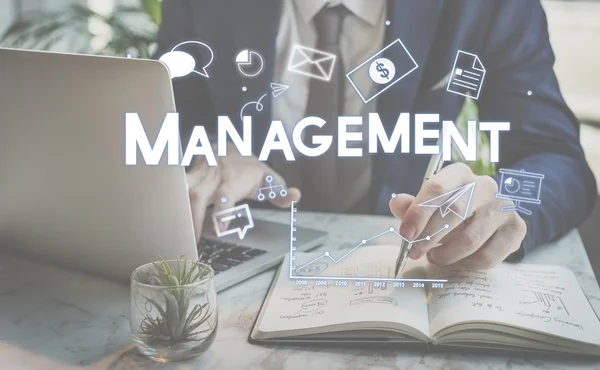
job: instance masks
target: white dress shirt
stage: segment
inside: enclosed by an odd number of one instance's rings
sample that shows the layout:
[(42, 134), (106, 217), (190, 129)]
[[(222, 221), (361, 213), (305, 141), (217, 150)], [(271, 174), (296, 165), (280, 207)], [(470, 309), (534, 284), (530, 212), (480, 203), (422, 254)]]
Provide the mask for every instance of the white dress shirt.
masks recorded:
[[(339, 0), (335, 1), (321, 0), (283, 0), (283, 10), (278, 35), (276, 41), (276, 56), (274, 82), (290, 86), (289, 90), (273, 100), (272, 118), (281, 120), (289, 132), (304, 115), (308, 99), (310, 78), (287, 70), (288, 64), (294, 45), (299, 45), (314, 48), (317, 42), (317, 34), (311, 19), (326, 5), (334, 6), (342, 4), (351, 12), (345, 17), (342, 30), (340, 45), (342, 58), (341, 62), (346, 73), (370, 57), (382, 48), (385, 32), (386, 6), (385, 0)], [(362, 115), (365, 105), (350, 83), (346, 79), (344, 93), (344, 115)], [(359, 75), (356, 82), (362, 91), (368, 91), (376, 86), (366, 75)]]
[[(272, 107), (272, 120), (282, 120), (291, 141), (292, 131), (297, 122), (305, 117), (311, 77), (288, 71), (288, 65), (295, 45), (315, 48), (318, 36), (312, 19), (324, 6), (336, 6), (342, 4), (349, 10), (343, 21), (340, 39), (340, 48), (341, 60), (335, 61), (342, 64), (344, 75), (369, 58), (381, 49), (385, 34), (386, 0), (284, 0), (279, 30), (276, 40), (276, 56), (273, 82), (291, 86), (287, 91), (273, 100)], [(357, 167), (355, 172), (347, 175), (348, 179), (335, 179), (334, 183), (343, 184), (349, 181), (353, 181), (357, 190), (353, 190), (345, 199), (346, 204), (335, 206), (337, 211), (358, 207), (357, 212), (369, 212), (362, 205), (370, 187), (371, 179), (371, 169), (370, 160), (355, 159)], [(365, 104), (348, 80), (344, 78), (343, 111), (339, 115), (352, 116), (363, 116), (376, 104)], [(273, 161), (273, 168), (284, 177), (290, 187), (301, 183), (301, 168), (297, 162), (286, 162), (276, 157)], [(365, 72), (357, 75), (354, 80), (361, 91), (369, 91), (377, 87)], [(353, 166), (351, 158), (338, 158), (339, 166)], [(335, 170), (313, 175), (321, 176), (335, 176)], [(364, 136), (367, 125), (363, 125), (362, 130)], [(328, 208), (320, 211), (334, 211)], [(363, 148), (363, 156), (367, 154)]]

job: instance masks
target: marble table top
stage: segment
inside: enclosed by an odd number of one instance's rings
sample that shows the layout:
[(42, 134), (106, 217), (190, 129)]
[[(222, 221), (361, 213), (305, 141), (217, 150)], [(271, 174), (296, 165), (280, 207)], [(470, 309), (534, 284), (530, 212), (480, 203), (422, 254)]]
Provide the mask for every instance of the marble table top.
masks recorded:
[[(166, 365), (154, 363), (138, 354), (131, 340), (129, 325), (129, 286), (6, 253), (0, 253), (0, 369), (73, 369), (77, 368), (118, 370), (125, 369), (243, 369), (247, 370), (368, 369), (374, 370), (391, 369), (411, 370), (416, 369), (566, 369), (600, 369), (600, 362), (530, 357), (456, 353), (446, 351), (429, 353), (406, 349), (390, 349), (367, 347), (337, 348), (320, 345), (314, 347), (262, 346), (249, 344), (247, 338), (275, 271), (270, 270), (218, 294), (219, 314), (219, 325), (216, 341), (206, 354), (194, 360)], [(578, 233), (574, 231), (555, 243), (540, 248), (525, 258), (527, 263), (560, 264), (570, 268), (576, 275), (596, 312), (600, 312), (600, 290)], [(374, 234), (388, 227), (398, 227), (398, 222), (389, 217), (336, 215), (303, 213), (298, 221), (301, 225), (328, 230), (330, 234), (329, 242), (320, 250), (351, 247), (365, 235)], [(284, 211), (257, 211), (254, 217), (284, 221), (290, 216)]]

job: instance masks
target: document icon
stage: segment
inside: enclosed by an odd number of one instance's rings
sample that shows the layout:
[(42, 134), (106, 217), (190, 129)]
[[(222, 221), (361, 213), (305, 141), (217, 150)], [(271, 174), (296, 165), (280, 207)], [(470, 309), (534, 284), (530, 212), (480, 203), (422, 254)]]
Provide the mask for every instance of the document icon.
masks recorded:
[[(346, 74), (348, 80), (364, 102), (367, 103), (388, 89), (419, 67), (400, 39), (397, 39), (376, 53)], [(375, 82), (379, 88), (371, 89), (367, 90), (363, 87), (357, 86), (356, 81), (358, 76), (365, 76)]]
[(485, 75), (486, 71), (483, 65), (477, 55), (459, 50), (456, 56), (454, 64), (446, 91), (467, 97), (478, 99)]
[(298, 45), (294, 45), (291, 57), (289, 61), (288, 68), (289, 71), (310, 77), (326, 81), (330, 80), (332, 76), (336, 60), (336, 55), (311, 48)]

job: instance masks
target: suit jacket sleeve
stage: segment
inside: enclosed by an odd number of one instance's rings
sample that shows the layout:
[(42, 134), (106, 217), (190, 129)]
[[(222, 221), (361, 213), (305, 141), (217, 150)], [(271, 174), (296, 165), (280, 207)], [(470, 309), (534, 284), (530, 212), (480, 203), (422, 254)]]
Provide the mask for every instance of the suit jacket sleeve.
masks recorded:
[[(210, 137), (215, 133), (216, 119), (215, 109), (210, 97), (207, 79), (197, 74), (190, 75), (173, 79), (173, 86), (177, 111), (180, 117), (180, 134), (184, 150), (187, 145), (194, 126), (203, 125)], [(162, 2), (163, 20), (158, 33), (158, 48), (155, 56), (156, 60), (162, 55), (170, 51), (178, 44), (185, 41), (199, 40), (194, 23), (188, 0), (170, 0)], [(192, 55), (195, 49), (188, 47), (184, 50)]]
[(497, 7), (481, 55), (487, 72), (479, 102), (481, 121), (511, 121), (511, 130), (507, 133), (501, 133), (499, 167), (544, 174), (539, 205), (525, 205), (534, 213), (530, 216), (522, 215), (529, 227), (521, 250), (526, 252), (541, 244), (555, 240), (582, 223), (592, 210), (597, 196), (596, 182), (586, 161), (579, 140), (579, 122), (563, 100), (553, 69), (554, 55), (550, 44), (545, 14), (539, 0), (509, 0), (495, 3)]

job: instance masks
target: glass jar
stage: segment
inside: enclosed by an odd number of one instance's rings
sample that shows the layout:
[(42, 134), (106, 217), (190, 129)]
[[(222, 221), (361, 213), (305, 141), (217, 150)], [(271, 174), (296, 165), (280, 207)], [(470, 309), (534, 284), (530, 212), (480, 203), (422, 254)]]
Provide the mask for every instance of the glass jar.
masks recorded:
[(164, 260), (140, 266), (131, 274), (130, 322), (133, 340), (141, 353), (156, 361), (164, 363), (174, 361), (181, 361), (198, 356), (207, 351), (216, 337), (218, 320), (217, 303), (213, 269), (208, 265), (197, 261), (177, 260)]

